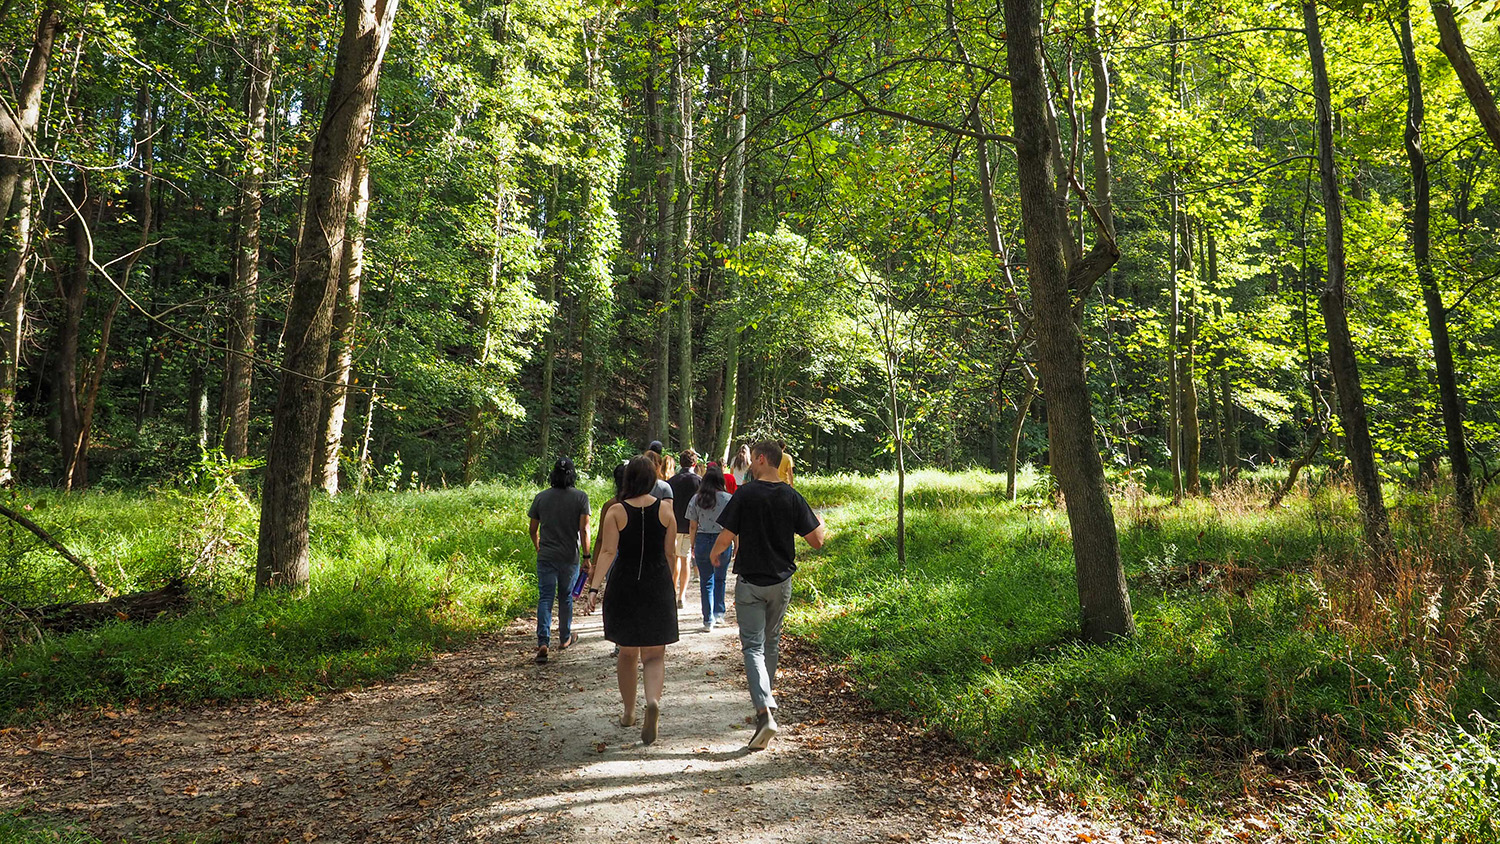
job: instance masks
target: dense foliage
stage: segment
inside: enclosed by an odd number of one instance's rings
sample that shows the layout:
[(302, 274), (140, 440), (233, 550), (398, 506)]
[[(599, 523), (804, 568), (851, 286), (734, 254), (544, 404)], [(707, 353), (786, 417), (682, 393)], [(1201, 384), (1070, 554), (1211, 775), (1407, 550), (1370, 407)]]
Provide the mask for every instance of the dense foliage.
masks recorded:
[[(1010, 162), (1005, 33), (996, 8), (933, 4), (644, 3), (604, 8), (561, 0), (460, 4), (423, 2), (402, 7), (383, 74), (367, 159), (372, 186), (342, 459), (345, 486), (398, 470), (404, 483), (455, 483), (498, 473), (531, 473), (548, 454), (569, 451), (594, 466), (653, 438), (706, 451), (765, 432), (783, 434), (810, 467), (890, 467), (897, 419), (913, 464), (1005, 466), (1019, 409), (1018, 459), (1044, 459), (1045, 395), (1031, 403), (1025, 249)], [(3, 72), (18, 91), (43, 13), (60, 16), (29, 156), (31, 234), (6, 234), (18, 263), (20, 341), (14, 372), (14, 475), (21, 483), (120, 486), (165, 478), (220, 442), (231, 412), (220, 399), (236, 285), (235, 254), (248, 153), (265, 156), (249, 455), (267, 435), (308, 162), (339, 23), (332, 10), (276, 1), (213, 9), (182, 1), (87, 6), (20, 0), (5, 6)], [(1107, 140), (1120, 261), (1081, 304), (1101, 447), (1118, 467), (1186, 458), (1225, 475), (1292, 457), (1332, 414), (1333, 393), (1317, 301), (1324, 260), (1307, 51), (1296, 8), (1152, 3), (1119, 8), (1062, 2), (1046, 7), (1046, 52), (1065, 171), (1081, 184), (1096, 172), (1088, 105), (1102, 85), (1086, 59), (1095, 44), (1109, 63)], [(1411, 238), (1412, 176), (1403, 149), (1407, 95), (1397, 36), (1404, 5), (1359, 5), (1324, 13), (1349, 243), (1353, 330), (1381, 468), (1391, 479), (1431, 478), (1444, 452), (1432, 356)], [(1422, 8), (1412, 8), (1431, 187), (1431, 263), (1449, 324), (1468, 437), (1482, 483), (1499, 470), (1495, 156)], [(262, 142), (252, 140), (245, 97), (258, 43), (273, 74)], [(1459, 18), (1480, 71), (1492, 74), (1500, 46), (1477, 8)], [(82, 475), (74, 480), (65, 435), (82, 425)], [(1181, 450), (1170, 449), (1172, 390), (1184, 410)]]

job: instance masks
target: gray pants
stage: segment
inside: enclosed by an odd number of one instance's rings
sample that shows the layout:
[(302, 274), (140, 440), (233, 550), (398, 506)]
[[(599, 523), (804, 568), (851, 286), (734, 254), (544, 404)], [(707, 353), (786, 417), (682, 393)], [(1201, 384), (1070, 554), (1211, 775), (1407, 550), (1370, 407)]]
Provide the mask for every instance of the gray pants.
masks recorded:
[(773, 689), (779, 651), (779, 640), (784, 617), (792, 592), (791, 578), (771, 586), (758, 586), (738, 577), (735, 589), (735, 604), (747, 680), (753, 704), (757, 712), (767, 708), (776, 708)]

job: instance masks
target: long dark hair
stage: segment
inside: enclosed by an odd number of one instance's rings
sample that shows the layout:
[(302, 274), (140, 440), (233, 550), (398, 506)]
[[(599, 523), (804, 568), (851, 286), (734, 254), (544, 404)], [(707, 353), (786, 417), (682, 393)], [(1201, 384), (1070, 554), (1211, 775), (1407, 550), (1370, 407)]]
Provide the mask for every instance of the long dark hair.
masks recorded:
[(626, 462), (621, 462), (613, 469), (614, 495), (614, 499), (619, 502), (626, 497), (623, 493), (625, 485)]
[(731, 462), (731, 469), (736, 470), (745, 469), (749, 467), (751, 463), (749, 449), (748, 445), (741, 445)]
[(704, 474), (696, 498), (699, 507), (706, 510), (714, 508), (717, 504), (718, 498), (718, 493), (727, 491), (723, 470), (716, 464), (710, 464)]
[(577, 475), (573, 462), (567, 457), (557, 458), (549, 476), (549, 482), (552, 488), (569, 488), (576, 485)]
[(626, 465), (624, 475), (624, 484), (621, 496), (621, 501), (653, 493), (657, 479), (657, 464), (648, 456), (642, 455), (631, 459)]

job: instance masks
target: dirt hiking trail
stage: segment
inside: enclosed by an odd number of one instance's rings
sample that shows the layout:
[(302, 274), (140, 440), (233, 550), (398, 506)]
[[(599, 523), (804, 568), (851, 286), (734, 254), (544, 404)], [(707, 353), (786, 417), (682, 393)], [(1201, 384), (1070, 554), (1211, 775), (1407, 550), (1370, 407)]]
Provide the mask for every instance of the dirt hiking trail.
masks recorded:
[(1008, 777), (863, 706), (836, 674), (819, 665), (808, 649), (784, 646), (778, 693), (782, 731), (765, 752), (747, 751), (749, 704), (734, 623), (702, 634), (694, 599), (680, 614), (681, 642), (669, 647), (659, 739), (642, 747), (638, 728), (618, 726), (620, 705), (609, 644), (602, 639), (600, 615), (578, 619), (579, 645), (534, 666), (534, 620), (525, 620), (385, 683), (299, 702), (81, 713), (0, 734), (0, 809), (64, 817), (109, 842), (208, 832), (230, 841), (735, 842), (1152, 842), (1162, 840), (1150, 831), (1127, 833), (1037, 805), (1016, 804), (1007, 794)]

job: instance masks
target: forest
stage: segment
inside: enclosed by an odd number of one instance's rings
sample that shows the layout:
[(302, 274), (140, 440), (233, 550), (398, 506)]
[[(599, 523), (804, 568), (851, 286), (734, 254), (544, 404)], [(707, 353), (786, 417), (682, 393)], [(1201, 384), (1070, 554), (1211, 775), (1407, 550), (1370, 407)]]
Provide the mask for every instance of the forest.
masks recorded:
[[(1490, 0), (1347, 0), (1258, 3), (1090, 0), (462, 0), (234, 0), (0, 0), (0, 530), (0, 725), (18, 728), (101, 707), (283, 699), (377, 682), (504, 627), (535, 594), (520, 512), (557, 456), (571, 457), (596, 502), (613, 468), (653, 441), (725, 462), (742, 443), (782, 439), (834, 539), (811, 559), (789, 627), (881, 712), (900, 711), (1050, 799), (1206, 841), (1249, 816), (1251, 840), (1495, 841), (1500, 820), (1500, 579), (1500, 166), (1500, 4)], [(52, 830), (1, 789), (0, 839)], [(916, 612), (969, 583), (946, 628)], [(260, 641), (279, 623), (304, 631), (297, 643)], [(230, 659), (203, 668), (211, 630)]]

